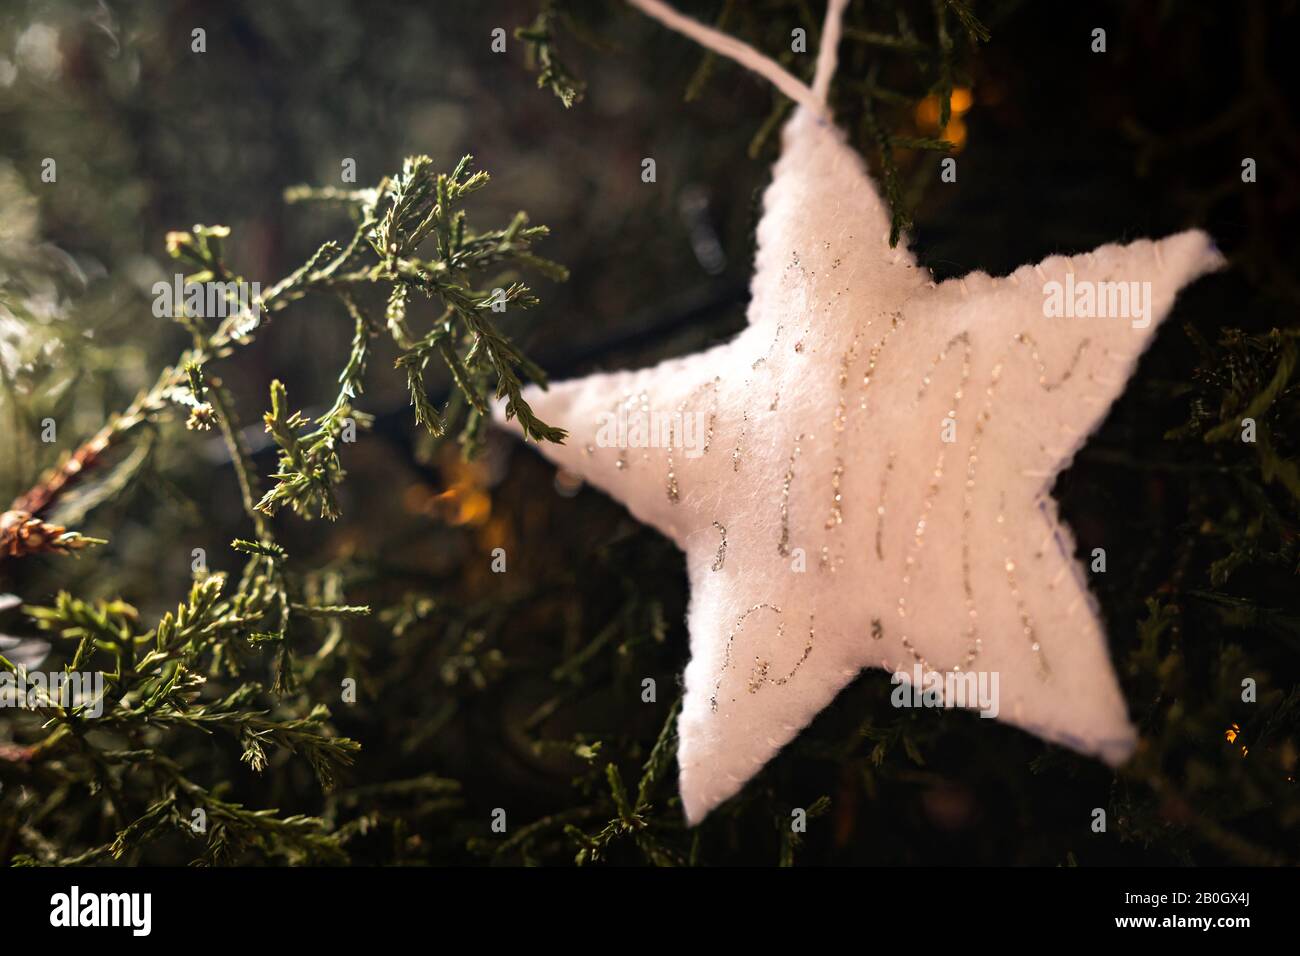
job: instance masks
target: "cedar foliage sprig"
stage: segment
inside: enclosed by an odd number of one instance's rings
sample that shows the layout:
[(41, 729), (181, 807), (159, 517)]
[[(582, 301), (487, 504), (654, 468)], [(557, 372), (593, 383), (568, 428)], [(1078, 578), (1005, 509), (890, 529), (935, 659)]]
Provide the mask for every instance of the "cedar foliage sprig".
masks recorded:
[[(197, 862), (222, 863), (254, 856), (294, 863), (345, 861), (344, 839), (321, 819), (247, 808), (192, 779), (169, 738), (182, 733), (224, 733), (234, 740), (245, 766), (260, 774), (276, 749), (305, 757), (323, 791), (331, 791), (361, 745), (332, 731), (328, 709), (299, 692), (299, 676), (313, 677), (346, 644), (339, 623), (370, 614), (369, 607), (345, 604), (337, 580), (323, 589), (294, 567), (267, 519), (285, 505), (304, 517), (338, 518), (336, 488), (345, 476), (338, 451), (372, 420), (352, 406), (363, 388), (373, 339), (387, 330), (401, 352), (396, 365), (406, 370), (418, 421), (440, 436), (446, 423), (425, 392), (423, 375), (429, 357), (440, 357), (477, 418), (485, 417), (494, 391), (534, 439), (562, 441), (565, 433), (538, 420), (520, 394), (524, 377), (544, 383), (544, 375), (498, 330), (490, 312), (536, 305), (536, 297), (519, 281), (488, 292), (473, 283), (487, 269), (526, 267), (563, 279), (566, 270), (531, 252), (547, 231), (519, 213), (505, 228), (476, 233), (458, 204), (489, 181), (465, 156), (450, 174), (436, 174), (428, 156), (416, 156), (375, 188), (348, 192), (294, 188), (287, 198), (332, 200), (353, 207), (358, 224), (346, 246), (326, 241), (307, 261), (250, 303), (238, 295), (243, 282), (222, 255), (229, 228), (203, 225), (167, 234), (167, 254), (190, 271), (185, 282), (215, 290), (223, 307), (216, 327), (187, 302), (176, 303), (176, 320), (190, 334), (191, 346), (129, 407), (17, 502), (23, 522), (51, 506), (113, 445), (176, 405), (188, 409), (190, 430), (220, 429), (255, 536), (231, 542), (246, 562), (233, 589), (224, 574), (198, 574), (187, 600), (146, 631), (135, 608), (122, 601), (90, 602), (61, 591), (53, 605), (25, 609), (37, 628), (67, 650), (65, 672), (105, 674), (102, 699), (72, 703), (37, 694), (31, 699), (45, 722), (38, 739), (0, 762), (45, 780), (70, 818), (87, 791), (103, 794), (113, 829), (71, 855), (30, 829), (19, 834), (15, 862), (76, 863), (135, 858), (152, 841), (182, 834), (197, 840)], [(272, 487), (261, 492), (232, 396), (212, 366), (252, 340), (273, 315), (311, 292), (335, 296), (354, 325), (352, 343), (330, 408), (314, 422), (290, 408), (284, 384), (272, 381), (265, 428), (280, 451)], [(430, 331), (416, 334), (408, 303), (412, 291), (439, 302), (442, 310)], [(386, 290), (388, 305), (383, 323), (369, 315), (361, 297), (369, 285)], [(326, 640), (305, 668), (295, 660), (295, 645), (323, 627)], [(0, 655), (0, 667), (30, 697), (27, 672)], [(67, 551), (96, 541), (68, 531), (56, 540)], [(270, 688), (260, 680), (270, 664)]]
[[(251, 556), (237, 588), (229, 593), (225, 574), (197, 578), (187, 599), (150, 629), (141, 628), (138, 610), (124, 601), (89, 602), (62, 591), (51, 606), (25, 609), (40, 630), (67, 649), (64, 673), (103, 673), (103, 697), (76, 701), (48, 699), (37, 709), (44, 722), (42, 738), (25, 748), (18, 769), (51, 791), (50, 798), (73, 820), (92, 794), (103, 793), (114, 829), (103, 839), (71, 856), (61, 856), (33, 834), (20, 834), (17, 862), (74, 864), (134, 858), (152, 840), (180, 835), (195, 840), (199, 862), (231, 862), (249, 854), (292, 862), (345, 860), (342, 842), (318, 819), (298, 815), (280, 818), (271, 810), (251, 810), (221, 797), (220, 789), (199, 785), (181, 764), (167, 754), (178, 750), (177, 733), (223, 733), (242, 751), (242, 761), (255, 773), (268, 767), (268, 748), (296, 753), (308, 760), (322, 789), (331, 790), (361, 745), (331, 730), (328, 710), (319, 703), (297, 717), (298, 701), (276, 703), (255, 678), (257, 659), (248, 652), (263, 628), (280, 626), (282, 591), (265, 567), (286, 557), (275, 545), (235, 542)], [(290, 615), (344, 617), (369, 612), (366, 608), (316, 606), (300, 611), (290, 604)], [(27, 672), (0, 656), (0, 668), (26, 687)], [(234, 688), (214, 696), (208, 690), (229, 680)]]
[(528, 44), (529, 66), (538, 70), (537, 84), (539, 88), (549, 88), (566, 108), (570, 108), (582, 99), (585, 89), (585, 83), (574, 76), (562, 60), (558, 52), (555, 24), (563, 15), (553, 0), (545, 0), (537, 16), (530, 25), (516, 28), (514, 35)]
[[(518, 418), (528, 438), (562, 443), (567, 433), (538, 419), (521, 395), (525, 378), (545, 386), (546, 375), (502, 334), (491, 316), (495, 313), (530, 308), (538, 301), (527, 286), (514, 281), (503, 287), (478, 288), (471, 282), (474, 273), (497, 267), (527, 267), (559, 281), (568, 277), (566, 268), (532, 252), (534, 244), (548, 234), (546, 226), (529, 226), (526, 214), (519, 212), (507, 227), (479, 233), (470, 228), (460, 202), (489, 183), (486, 171), (470, 171), (472, 156), (465, 155), (450, 173), (437, 173), (429, 156), (408, 157), (399, 175), (385, 180), (377, 189), (343, 193), (334, 189), (316, 191), (300, 186), (286, 193), (290, 201), (323, 200), (351, 205), (363, 221), (349, 247), (320, 272), (320, 285), (343, 295), (344, 304), (356, 324), (353, 348), (340, 379), (340, 394), (329, 417), (337, 418), (342, 406), (359, 392), (367, 355), (366, 338), (385, 328), (401, 352), (396, 364), (404, 371), (416, 420), (438, 438), (447, 430), (444, 417), (427, 397), (425, 375), (430, 357), (440, 357), (472, 410), (461, 437), (464, 443), (476, 431), (478, 419), (488, 413), (489, 396), (506, 399), (506, 418)], [(353, 296), (357, 287), (375, 283), (388, 290), (383, 323), (368, 317)], [(442, 311), (428, 332), (413, 332), (409, 312), (412, 292), (439, 303)], [(377, 260), (371, 266), (344, 272), (363, 242)], [(431, 245), (431, 255), (420, 254), (426, 243)]]
[[(441, 359), (470, 408), (459, 439), (469, 455), (477, 451), (491, 396), (505, 401), (506, 418), (518, 418), (528, 439), (563, 443), (567, 432), (539, 420), (521, 394), (526, 379), (545, 386), (547, 376), (499, 330), (492, 313), (535, 307), (538, 300), (524, 283), (478, 289), (473, 278), (489, 269), (530, 268), (559, 281), (568, 277), (566, 268), (533, 252), (533, 245), (549, 233), (545, 226), (529, 226), (526, 214), (519, 212), (506, 227), (479, 233), (470, 228), (460, 202), (489, 183), (486, 171), (471, 172), (472, 156), (465, 155), (450, 174), (436, 172), (429, 156), (407, 157), (400, 173), (369, 189), (291, 187), (284, 195), (288, 202), (319, 201), (344, 204), (359, 220), (346, 246), (326, 241), (305, 263), (249, 303), (237, 295), (245, 280), (226, 265), (221, 244), (230, 234), (228, 227), (199, 225), (166, 235), (166, 250), (174, 260), (192, 269), (185, 284), (206, 284), (221, 294), (225, 315), (214, 330), (182, 302), (175, 318), (191, 334), (192, 346), (160, 374), (156, 382), (33, 489), (16, 499), (0, 524), (0, 555), (18, 556), (42, 549), (19, 541), (18, 530), (35, 519), (109, 449), (177, 404), (189, 409), (188, 427), (202, 430), (218, 423), (236, 464), (246, 508), (260, 530), (263, 518), (286, 504), (302, 516), (338, 517), (333, 489), (344, 477), (337, 448), (344, 433), (368, 426), (369, 417), (352, 409), (363, 388), (372, 339), (386, 329), (401, 353), (395, 363), (405, 373), (416, 422), (441, 438), (448, 423), (428, 396), (425, 377), (430, 357)], [(233, 407), (218, 380), (207, 382), (205, 367), (251, 341), (269, 317), (311, 293), (333, 295), (354, 322), (352, 346), (339, 378), (338, 394), (313, 431), (300, 436), (307, 419), (288, 412), (283, 386), (272, 388), (272, 407), (264, 419), (282, 454), (275, 485), (261, 497), (256, 496)], [(441, 313), (427, 333), (413, 333), (408, 309), (412, 291), (441, 304)], [(359, 304), (360, 293), (372, 285), (388, 291), (382, 324)], [(60, 538), (64, 552), (96, 542), (73, 535)]]

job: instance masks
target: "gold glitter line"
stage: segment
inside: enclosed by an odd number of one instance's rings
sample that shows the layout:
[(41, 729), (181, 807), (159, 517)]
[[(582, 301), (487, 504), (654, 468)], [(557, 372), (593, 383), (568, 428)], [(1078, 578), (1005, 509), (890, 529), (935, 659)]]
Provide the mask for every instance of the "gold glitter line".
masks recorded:
[(1076, 349), (1069, 364), (1060, 377), (1054, 382), (1048, 382), (1046, 367), (1040, 356), (1037, 343), (1029, 333), (1021, 332), (1013, 335), (1013, 340), (1017, 343), (1027, 346), (1036, 365), (1039, 373), (1038, 384), (1047, 392), (1052, 392), (1064, 385), (1070, 380), (1076, 369), (1083, 353), (1090, 343), (1090, 339), (1082, 339)]
[[(857, 354), (859, 343), (859, 336), (855, 334), (850, 346), (840, 358), (839, 394), (835, 413), (832, 424), (832, 450), (838, 453), (847, 423), (847, 399), (845, 393), (849, 379), (848, 370)], [(824, 526), (827, 531), (833, 530), (843, 523), (843, 504), (841, 486), (845, 468), (843, 458), (837, 454), (831, 478), (831, 503), (829, 515)], [(823, 548), (822, 569), (828, 565), (827, 549)]]
[[(772, 662), (755, 657), (755, 665), (751, 671), (747, 687), (751, 694), (757, 693), (765, 683), (780, 686), (789, 682), (810, 656), (815, 639), (814, 615), (810, 613), (808, 639), (801, 656), (784, 676), (776, 678), (768, 677), (768, 671)], [(765, 602), (754, 605), (745, 611), (735, 622), (724, 646), (724, 659), (718, 675), (710, 701), (710, 707), (713, 712), (717, 712), (718, 696), (721, 684), (732, 661), (732, 649), (737, 635), (749, 616), (760, 610), (770, 610), (779, 617), (783, 613), (778, 606)], [(779, 620), (777, 628), (778, 642), (784, 637), (785, 629), (784, 622)]]
[[(814, 615), (810, 613), (808, 638), (801, 656), (784, 676), (773, 678), (768, 676), (768, 672), (771, 665), (770, 661), (761, 659), (755, 656), (755, 665), (751, 672), (748, 684), (748, 689), (751, 694), (757, 693), (765, 683), (775, 686), (782, 686), (788, 683), (796, 674), (809, 657), (814, 646), (815, 636)], [(778, 639), (783, 635), (783, 630), (779, 628), (778, 633)]]
[[(974, 488), (980, 448), (985, 427), (991, 418), (994, 399), (1000, 382), (1003, 365), (1001, 360), (992, 368), (983, 407), (973, 427), (974, 433), (968, 449), (966, 481), (964, 485), (961, 547), (963, 598), (969, 623), (967, 630), (969, 642), (963, 664), (953, 666), (952, 670), (969, 669), (983, 649), (977, 623), (978, 617), (971, 575), (970, 524), (973, 512)], [(1047, 392), (1055, 391), (1070, 380), (1090, 340), (1085, 339), (1080, 342), (1068, 366), (1057, 380), (1050, 381), (1035, 342), (1027, 333), (1019, 333), (1012, 337), (1014, 342), (1028, 347), (1039, 372), (1038, 384)], [(1040, 671), (1047, 666), (1032, 621), (1021, 598), (1013, 560), (1008, 555), (1003, 560), (1009, 587), (1022, 621), (1022, 626), (1039, 663)], [(925, 526), (925, 516), (932, 506), (942, 472), (944, 452), (941, 448), (934, 481), (927, 492), (923, 514), (919, 520), (912, 551), (919, 554)], [(923, 398), (932, 380), (933, 373), (946, 357), (956, 337), (946, 345), (933, 362), (918, 391), (918, 400)], [(970, 347), (967, 339), (962, 383), (954, 397), (954, 409), (948, 414), (953, 418), (968, 376)], [(928, 663), (904, 634), (900, 640), (916, 660), (928, 669)], [(904, 585), (909, 585), (915, 565), (914, 555), (910, 553), (905, 564)], [(906, 618), (906, 598), (899, 597), (899, 618)], [(1004, 518), (999, 514), (999, 524)]]
[(733, 449), (732, 454), (733, 472), (738, 472), (740, 465), (742, 444), (745, 438), (748, 422), (748, 414), (747, 409), (742, 411), (742, 423), (735, 447)]
[[(615, 403), (612, 410), (617, 417), (623, 409), (633, 410), (640, 403), (640, 412), (649, 413), (649, 396), (645, 391), (638, 393), (626, 393), (623, 398)], [(616, 469), (623, 471), (629, 467), (628, 452), (628, 447), (620, 447), (618, 457), (615, 463)]]
[[(977, 625), (978, 616), (971, 577), (970, 525), (974, 506), (974, 490), (980, 449), (985, 428), (990, 420), (1003, 369), (1003, 360), (999, 360), (991, 369), (983, 406), (973, 426), (973, 434), (967, 455), (967, 473), (963, 491), (962, 535), (961, 542), (963, 595), (969, 623), (967, 632), (970, 642), (961, 669), (970, 669), (983, 647)], [(1036, 657), (1041, 676), (1046, 664), (1032, 621), (1023, 602), (1014, 573), (1015, 563), (1011, 556), (1004, 556), (1004, 565), (1011, 594), (1016, 604), (1025, 634)], [(1068, 368), (1056, 382), (1049, 382), (1042, 362), (1033, 339), (1022, 333), (1013, 338), (1018, 343), (1028, 345), (1039, 370), (1039, 385), (1047, 392), (1053, 391), (1069, 380), (1089, 340), (1082, 340)], [(998, 523), (1002, 525), (1003, 515), (999, 510)]]
[[(831, 506), (824, 526), (826, 531), (833, 531), (844, 523), (844, 506), (843, 481), (846, 469), (844, 458), (838, 454), (847, 425), (848, 417), (848, 398), (846, 392), (849, 380), (849, 371), (858, 355), (861, 336), (856, 332), (850, 345), (841, 358), (839, 378), (839, 393), (833, 423), (833, 451), (837, 452), (831, 478)], [(866, 394), (876, 372), (880, 357), (891, 336), (898, 330), (903, 318), (900, 312), (890, 314), (890, 327), (868, 351), (867, 364), (863, 373), (859, 409), (866, 409)], [(818, 570), (834, 569), (843, 562), (842, 554), (834, 564), (831, 559), (830, 546), (822, 546)]]
[(781, 528), (781, 535), (777, 548), (778, 554), (784, 557), (790, 554), (789, 544), (790, 536), (789, 509), (790, 487), (795, 476), (794, 464), (800, 453), (799, 442), (803, 440), (803, 433), (796, 437), (789, 459), (786, 475), (783, 481), (780, 506)]
[(700, 455), (708, 454), (711, 446), (718, 408), (718, 387), (721, 377), (716, 377), (711, 381), (703, 383), (693, 391), (678, 405), (675, 418), (670, 420), (668, 428), (669, 436), (667, 452), (667, 468), (666, 491), (669, 501), (675, 504), (681, 502), (673, 452), (676, 442), (675, 428), (681, 423), (688, 405), (705, 390), (712, 389), (713, 395), (713, 408), (708, 419), (705, 441)]
[(826, 530), (833, 530), (843, 522), (841, 483), (845, 469), (843, 459), (837, 456), (835, 466), (832, 472), (831, 481), (832, 501), (830, 513), (824, 525)]
[(991, 370), (989, 383), (986, 389), (986, 399), (973, 427), (973, 434), (967, 453), (967, 471), (963, 491), (961, 550), (963, 597), (969, 623), (967, 633), (969, 642), (963, 669), (969, 669), (982, 650), (982, 642), (978, 632), (977, 623), (978, 616), (971, 576), (971, 565), (970, 528), (974, 503), (974, 490), (980, 449), (985, 426), (991, 418), (994, 395), (1000, 381), (1002, 366), (1000, 361)]
[(756, 370), (766, 363), (773, 353), (780, 338), (784, 328), (783, 324), (778, 324), (774, 337), (766, 353), (754, 361), (751, 366), (751, 369)]
[[(917, 564), (917, 556), (923, 546), (928, 514), (932, 511), (942, 478), (948, 443), (941, 442), (933, 474), (922, 501), (922, 513), (918, 518), (912, 543), (905, 558), (901, 590), (909, 590)], [(963, 346), (962, 370), (960, 382), (953, 395), (952, 406), (947, 416), (955, 419), (970, 375), (972, 350), (968, 333), (963, 332), (954, 336), (945, 344), (923, 377), (923, 383), (917, 394), (918, 403), (923, 398), (939, 365), (945, 361), (953, 346), (960, 342)], [(900, 634), (900, 641), (905, 650), (927, 671), (934, 670), (912, 643), (906, 632)], [(904, 621), (907, 616), (905, 595), (899, 594), (897, 610), (900, 621)]]
[(960, 342), (964, 345), (966, 361), (968, 364), (971, 351), (969, 336), (968, 332), (962, 332), (953, 336), (943, 347), (932, 361), (922, 380), (922, 384), (918, 391), (917, 398), (918, 402), (923, 399), (932, 381), (932, 377), (939, 367), (947, 357), (953, 345)]
[(885, 468), (881, 473), (878, 504), (876, 511), (877, 517), (875, 536), (875, 548), (878, 560), (884, 561), (883, 546), (883, 524), (886, 512), (885, 501), (888, 481), (893, 471), (897, 452), (890, 451)]
[(891, 322), (890, 327), (876, 344), (869, 350), (867, 367), (864, 373), (861, 389), (862, 394), (860, 401), (860, 407), (865, 408), (866, 397), (865, 393), (873, 380), (880, 355), (890, 338), (903, 322), (904, 318), (901, 312), (896, 312), (891, 315)]
[(721, 539), (711, 570), (715, 572), (720, 570), (723, 566), (727, 549), (727, 534), (726, 529), (722, 524), (715, 520), (712, 524), (720, 533)]
[(1010, 553), (1010, 545), (1005, 527), (1005, 493), (1000, 496), (999, 509), (996, 520), (1000, 530), (1004, 554), (1004, 563), (1009, 591), (1016, 605), (1022, 628), (1022, 632), (1029, 642), (1031, 652), (1035, 655), (1037, 676), (1041, 680), (1046, 680), (1050, 673), (1050, 668), (1037, 634), (1035, 625), (1021, 594), (1016, 573), (1016, 564)]
[[(1035, 658), (1039, 679), (1045, 679), (1051, 671), (1037, 634), (1035, 623), (1027, 608), (1020, 590), (1015, 561), (1009, 552), (1009, 541), (1005, 526), (1005, 492), (1000, 497), (996, 522), (999, 527), (1004, 553), (1003, 562), (1008, 588), (1016, 607), (1023, 633)], [(1076, 369), (1083, 353), (1090, 343), (1089, 338), (1081, 340), (1065, 370), (1056, 381), (1049, 381), (1046, 368), (1038, 351), (1037, 344), (1029, 334), (1021, 332), (1013, 336), (1014, 343), (1028, 347), (1038, 372), (1038, 383), (1045, 392), (1053, 392), (1069, 381)], [(981, 419), (984, 423), (991, 417), (992, 406), (1002, 367), (1001, 361), (993, 368)], [(982, 425), (977, 421), (977, 431), (982, 431)]]
[[(769, 609), (779, 616), (781, 612), (780, 608), (775, 605), (764, 603), (760, 603), (752, 606), (741, 615), (733, 625), (724, 647), (724, 659), (718, 675), (710, 702), (711, 710), (717, 712), (717, 695), (724, 677), (731, 663), (731, 656), (733, 643), (738, 632), (750, 615), (760, 610)], [(778, 624), (778, 636), (780, 636), (783, 625)]]

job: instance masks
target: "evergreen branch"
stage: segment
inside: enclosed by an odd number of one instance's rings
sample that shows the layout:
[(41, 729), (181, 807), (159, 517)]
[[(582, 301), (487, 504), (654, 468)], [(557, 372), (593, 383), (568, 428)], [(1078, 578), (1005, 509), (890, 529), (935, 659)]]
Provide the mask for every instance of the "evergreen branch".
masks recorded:
[[(529, 226), (522, 212), (505, 228), (476, 235), (455, 205), (489, 183), (487, 172), (469, 170), (473, 158), (465, 155), (450, 174), (435, 174), (429, 156), (408, 157), (400, 174), (369, 190), (289, 190), (289, 201), (329, 200), (360, 207), (363, 218), (345, 247), (326, 241), (309, 259), (249, 304), (239, 303), (209, 335), (199, 318), (182, 313), (178, 318), (190, 331), (195, 343), (161, 373), (156, 383), (36, 486), (17, 498), (0, 523), (0, 559), (44, 551), (71, 553), (98, 541), (36, 520), (115, 444), (176, 401), (190, 408), (189, 427), (202, 430), (216, 420), (234, 463), (244, 503), (260, 539), (270, 537), (263, 518), (287, 503), (299, 514), (338, 517), (333, 488), (344, 476), (336, 450), (348, 416), (356, 427), (366, 427), (370, 419), (350, 408), (363, 389), (372, 327), (357, 304), (353, 291), (365, 285), (392, 283), (386, 316), (388, 330), (405, 354), (398, 363), (405, 371), (417, 422), (440, 437), (447, 425), (427, 397), (423, 376), (426, 357), (408, 327), (407, 304), (410, 287), (444, 300), (444, 305), (468, 324), (475, 343), (466, 356), (448, 355), (450, 343), (435, 344), (475, 414), (466, 425), (467, 436), (486, 413), (489, 384), (473, 373), (475, 349), (481, 349), (497, 378), (496, 397), (508, 397), (507, 414), (519, 417), (531, 438), (562, 441), (564, 433), (538, 420), (521, 396), (520, 372), (541, 383), (545, 376), (487, 321), (472, 317), (486, 299), (459, 279), (470, 271), (511, 263), (538, 270), (554, 279), (568, 276), (564, 268), (531, 252), (532, 245), (548, 233), (543, 226)], [(206, 364), (251, 341), (268, 316), (314, 291), (337, 296), (354, 323), (353, 342), (335, 400), (314, 431), (302, 436), (290, 435), (306, 423), (272, 407), (267, 425), (282, 450), (275, 486), (260, 497), (234, 415), (233, 402), (216, 380), (205, 381)], [(222, 260), (222, 243), (231, 233), (225, 226), (198, 226), (166, 236), (169, 255), (197, 269), (191, 280), (238, 280)], [(506, 302), (525, 308), (537, 301), (525, 286), (516, 283), (506, 289)], [(371, 267), (344, 273), (365, 247), (379, 259)], [(436, 260), (416, 260), (416, 251), (428, 239), (436, 240)]]
[(550, 88), (567, 110), (582, 99), (585, 85), (572, 74), (559, 57), (554, 28), (558, 15), (555, 4), (547, 0), (535, 20), (529, 26), (515, 28), (514, 36), (527, 42), (529, 66), (538, 70), (537, 87)]

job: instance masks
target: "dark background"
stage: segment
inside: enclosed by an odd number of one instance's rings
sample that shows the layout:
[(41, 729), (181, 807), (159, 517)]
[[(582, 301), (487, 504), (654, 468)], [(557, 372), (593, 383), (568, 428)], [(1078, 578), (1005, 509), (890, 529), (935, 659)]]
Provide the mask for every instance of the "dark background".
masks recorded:
[[(330, 796), (287, 754), (256, 776), (218, 739), (161, 742), (210, 784), (224, 781), (245, 804), (325, 816), (357, 863), (569, 862), (599, 832), (600, 858), (615, 862), (963, 864), (1261, 863), (1297, 860), (1297, 648), (1297, 394), (1288, 380), (1295, 352), (1300, 143), (1293, 104), (1296, 3), (974, 3), (992, 38), (975, 46), (949, 15), (956, 80), (973, 98), (953, 129), (958, 183), (938, 182), (940, 151), (890, 150), (917, 257), (941, 279), (977, 269), (1001, 275), (1026, 262), (1197, 226), (1210, 230), (1232, 265), (1185, 292), (1119, 404), (1055, 489), (1082, 555), (1105, 546), (1109, 573), (1093, 577), (1118, 670), (1144, 746), (1120, 773), (971, 714), (901, 714), (888, 706), (889, 675), (865, 673), (738, 797), (695, 832), (682, 828), (672, 772), (633, 825), (616, 808), (605, 766), (615, 764), (631, 789), (666, 718), (686, 656), (684, 561), (674, 548), (595, 491), (563, 488), (536, 454), (502, 438), (470, 465), (417, 430), (387, 353), (373, 361), (362, 406), (379, 421), (348, 456), (340, 522), (276, 521), (290, 554), (344, 573), (350, 598), (382, 612), (349, 630), (347, 666), (303, 693), (331, 700), (341, 675), (363, 673), (361, 703), (333, 707), (335, 727), (364, 745), (349, 778)], [(288, 185), (337, 184), (342, 159), (356, 159), (359, 186), (373, 183), (419, 151), (447, 169), (468, 152), (494, 179), (470, 204), (476, 222), (501, 224), (519, 208), (553, 231), (539, 251), (571, 267), (568, 283), (529, 277), (543, 304), (505, 327), (555, 377), (652, 362), (726, 339), (742, 326), (759, 198), (776, 154), (777, 135), (753, 142), (782, 103), (763, 83), (616, 3), (561, 3), (558, 49), (587, 92), (571, 110), (537, 83), (519, 39), (493, 54), (489, 31), (531, 22), (537, 2), (18, 2), (0, 2), (0, 275), (40, 300), (34, 321), (0, 320), (0, 496), (15, 496), (152, 378), (186, 344), (183, 331), (150, 315), (149, 285), (173, 271), (162, 253), (165, 232), (198, 222), (230, 225), (230, 260), (265, 287), (350, 228), (342, 215), (280, 201)], [(147, 468), (77, 527), (111, 543), (76, 560), (46, 556), (0, 567), (0, 589), (43, 604), (59, 589), (130, 600), (152, 619), (188, 590), (191, 548), (205, 548), (215, 569), (237, 568), (227, 542), (248, 532), (222, 444), (164, 422)], [(870, 113), (886, 136), (935, 137), (937, 19), (930, 4), (853, 2), (853, 27), (895, 34), (902, 13), (925, 49), (892, 50), (846, 38), (833, 95), (838, 114), (883, 181), (886, 163), (863, 103), (866, 81), (903, 93)], [(352, 331), (341, 309), (308, 301), (291, 308), (258, 342), (221, 367), (248, 421), (256, 421), (274, 377), (304, 406), (327, 404)], [(773, 0), (749, 4), (679, 3), (778, 57), (796, 25), (817, 34), (822, 3)], [(96, 839), (95, 797), (72, 793), (38, 820), (0, 791), (10, 837), (31, 824), (69, 856)], [(1280, 374), (1287, 372), (1261, 419), (1269, 449), (1204, 439)], [(195, 846), (180, 837), (146, 847), (134, 862), (187, 862)], [(712, 275), (692, 249), (691, 229), (716, 235), (726, 266)], [(788, 833), (789, 811), (830, 798), (796, 849)], [(67, 438), (54, 450), (35, 441), (31, 424), (51, 414)], [(488, 552), (503, 545), (512, 557), (508, 575), (488, 574)], [(0, 712), (0, 740), (22, 740), (31, 728)], [(487, 830), (494, 807), (509, 811), (507, 838)], [(1240, 702), (1241, 677), (1259, 681), (1260, 703)], [(1108, 807), (1109, 832), (1090, 832), (1092, 807)], [(640, 703), (644, 676), (659, 680), (659, 703)], [(57, 158), (58, 183), (40, 182), (41, 158)], [(783, 53), (789, 69), (810, 75), (813, 60)], [(658, 183), (640, 182), (644, 156), (656, 158)], [(29, 623), (0, 617), (0, 632), (22, 636)], [(1241, 183), (1243, 158), (1257, 160), (1258, 182)], [(194, 27), (206, 29), (207, 52), (189, 51)], [(1095, 27), (1107, 30), (1107, 52), (1090, 52)]]

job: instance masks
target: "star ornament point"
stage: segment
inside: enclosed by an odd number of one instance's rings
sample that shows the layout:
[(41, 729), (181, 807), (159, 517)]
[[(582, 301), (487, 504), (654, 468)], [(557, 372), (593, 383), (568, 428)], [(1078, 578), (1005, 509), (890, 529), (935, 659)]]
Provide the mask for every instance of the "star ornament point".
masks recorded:
[(996, 278), (978, 272), (936, 284), (905, 248), (889, 246), (889, 216), (856, 152), (836, 127), (801, 105), (783, 132), (783, 151), (765, 194), (746, 328), (728, 343), (647, 368), (592, 375), (525, 394), (538, 416), (571, 432), (565, 445), (539, 444), (543, 455), (623, 503), (635, 517), (671, 538), (687, 555), (690, 649), (679, 729), (680, 790), (686, 817), (693, 825), (737, 791), (865, 668), (880, 668), (935, 692), (942, 706), (970, 706), (1052, 742), (1118, 765), (1137, 743), (1108, 653), (1104, 627), (1069, 530), (1059, 520), (1050, 488), (1120, 393), (1181, 288), (1223, 262), (1208, 236), (1196, 231), (1045, 260)]

